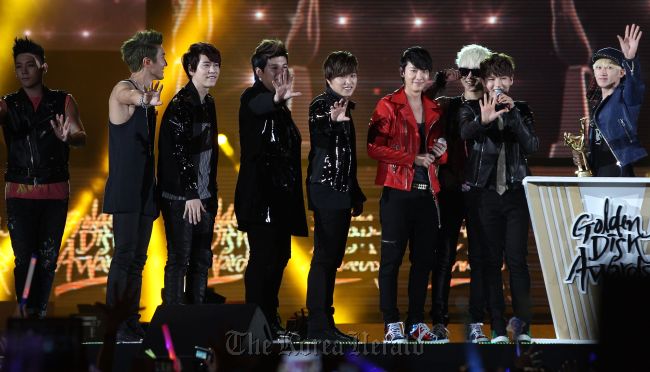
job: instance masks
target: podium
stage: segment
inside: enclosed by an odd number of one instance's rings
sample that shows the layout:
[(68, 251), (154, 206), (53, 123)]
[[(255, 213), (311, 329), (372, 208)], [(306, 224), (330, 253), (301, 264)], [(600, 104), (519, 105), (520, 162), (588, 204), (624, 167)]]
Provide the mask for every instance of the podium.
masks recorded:
[(650, 178), (570, 177), (539, 177), (534, 176), (523, 179), (530, 215), (556, 335), (560, 339), (583, 340), (597, 340), (599, 332), (599, 279), (606, 273), (645, 277), (650, 273), (650, 257), (646, 252), (649, 238), (650, 204)]

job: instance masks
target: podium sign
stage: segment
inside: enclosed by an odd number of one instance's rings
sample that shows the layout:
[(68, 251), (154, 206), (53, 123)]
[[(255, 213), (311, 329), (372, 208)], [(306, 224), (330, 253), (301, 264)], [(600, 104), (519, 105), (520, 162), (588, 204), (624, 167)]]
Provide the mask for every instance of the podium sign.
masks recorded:
[(599, 177), (588, 178), (566, 177), (526, 177), (523, 182), (525, 189), (538, 252), (556, 335), (559, 339), (594, 340), (598, 337), (599, 280), (604, 273), (621, 274), (628, 276), (650, 276), (650, 255), (646, 254), (650, 232), (650, 178), (619, 178)]

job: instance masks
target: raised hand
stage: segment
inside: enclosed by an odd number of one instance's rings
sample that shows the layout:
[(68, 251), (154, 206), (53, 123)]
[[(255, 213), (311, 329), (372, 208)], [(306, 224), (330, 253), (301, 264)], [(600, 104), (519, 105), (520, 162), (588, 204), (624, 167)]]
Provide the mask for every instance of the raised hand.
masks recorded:
[(67, 142), (69, 138), (70, 130), (71, 126), (71, 122), (67, 116), (64, 121), (64, 115), (60, 114), (55, 115), (55, 120), (50, 120), (50, 123), (57, 138), (59, 138), (63, 142)]
[(460, 71), (456, 69), (451, 68), (449, 69), (444, 70), (445, 76), (445, 80), (448, 82), (460, 80), (461, 76)]
[(279, 103), (287, 100), (301, 95), (301, 92), (293, 92), (293, 86), (294, 76), (289, 74), (288, 68), (287, 70), (285, 70), (272, 82), (275, 90), (274, 102)]
[(334, 103), (334, 105), (330, 107), (330, 112), (331, 112), (330, 116), (332, 121), (339, 122), (348, 121), (351, 119), (345, 115), (346, 113), (348, 101), (342, 98), (340, 101)]
[(479, 103), (481, 111), (481, 123), (486, 125), (497, 119), (502, 113), (509, 111), (508, 107), (498, 111), (496, 110), (497, 98), (489, 96), (486, 92), (483, 99), (479, 100)]
[(624, 37), (617, 35), (620, 44), (620, 48), (624, 55), (626, 59), (633, 59), (636, 55), (640, 39), (642, 35), (642, 31), (640, 31), (640, 26), (633, 24), (631, 25), (626, 25)]
[(161, 97), (160, 97), (163, 86), (159, 81), (154, 84), (153, 81), (150, 86), (144, 86), (144, 104), (152, 106), (157, 106), (162, 105)]

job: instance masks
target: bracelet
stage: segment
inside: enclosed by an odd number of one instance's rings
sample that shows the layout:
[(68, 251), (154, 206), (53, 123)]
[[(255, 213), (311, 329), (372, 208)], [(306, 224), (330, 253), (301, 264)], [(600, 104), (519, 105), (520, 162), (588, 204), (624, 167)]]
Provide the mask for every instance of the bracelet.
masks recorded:
[(139, 105), (144, 109), (146, 110), (147, 109), (149, 105), (145, 103), (145, 94), (146, 93), (142, 92)]

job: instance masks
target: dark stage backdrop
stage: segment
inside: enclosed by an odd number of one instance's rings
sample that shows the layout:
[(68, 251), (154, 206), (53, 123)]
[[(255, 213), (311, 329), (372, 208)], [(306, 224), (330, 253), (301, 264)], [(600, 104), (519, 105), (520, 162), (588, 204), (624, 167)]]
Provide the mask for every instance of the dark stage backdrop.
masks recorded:
[[(50, 68), (45, 81), (50, 87), (68, 90), (77, 98), (88, 137), (87, 147), (71, 151), (71, 209), (52, 296), (58, 314), (74, 312), (76, 304), (104, 300), (105, 281), (113, 249), (111, 217), (100, 213), (106, 169), (108, 95), (116, 81), (128, 77), (127, 69), (120, 59), (119, 45), (135, 31), (149, 26), (164, 32), (169, 65), (164, 82), (166, 102), (186, 81), (177, 61), (191, 41), (210, 41), (221, 50), (223, 62), (219, 81), (212, 93), (216, 99), (220, 131), (224, 136), (218, 176), (221, 204), (213, 241), (214, 262), (209, 284), (231, 302), (244, 301), (243, 277), (248, 255), (246, 236), (237, 231), (232, 207), (239, 155), (237, 118), (240, 93), (253, 82), (249, 56), (262, 38), (280, 38), (288, 44), (296, 88), (303, 96), (292, 100), (292, 110), (303, 136), (303, 160), (309, 151), (307, 108), (311, 99), (325, 88), (320, 64), (332, 50), (349, 50), (359, 58), (359, 82), (354, 98), (358, 105), (353, 114), (357, 126), (360, 182), (368, 197), (364, 214), (352, 222), (345, 261), (337, 276), (336, 302), (338, 322), (379, 322), (377, 278), (381, 232), (378, 217), (379, 187), (374, 185), (375, 164), (365, 153), (366, 124), (378, 99), (401, 86), (398, 70), (399, 53), (409, 46), (422, 45), (432, 53), (435, 70), (453, 67), (456, 53), (464, 44), (477, 43), (514, 57), (516, 65), (515, 82), (511, 92), (514, 99), (527, 101), (534, 111), (542, 148), (531, 160), (535, 175), (571, 175), (572, 169), (559, 143), (563, 131), (577, 131), (578, 118), (585, 115), (584, 91), (590, 80), (590, 53), (595, 49), (618, 45), (616, 34), (622, 34), (626, 23), (639, 23), (644, 31), (650, 24), (650, 2), (630, 0), (613, 6), (611, 2), (576, 1), (356, 1), (352, 0), (202, 1), (165, 1), (121, 0), (111, 1), (51, 1), (17, 35), (27, 31), (46, 48)], [(284, 318), (303, 306), (312, 246), (311, 238), (294, 240), (293, 256), (281, 290), (281, 312)], [(146, 320), (160, 301), (165, 253), (165, 235), (159, 220), (150, 245), (143, 298)], [(468, 269), (465, 237), (461, 236), (450, 301), (453, 321), (464, 321), (467, 303)], [(7, 233), (4, 201), (0, 201), (2, 212), (0, 255), (0, 297), (12, 298), (11, 251)], [(535, 316), (540, 320), (550, 320), (544, 287), (531, 231), (529, 242)], [(406, 311), (407, 256), (400, 277), (400, 308)], [(647, 144), (650, 134), (644, 125), (650, 115), (648, 103), (641, 112), (640, 133), (642, 142)], [(639, 52), (642, 63), (650, 61), (649, 36), (643, 36)], [(462, 91), (459, 82), (448, 85), (445, 95), (457, 95)], [(1, 86), (3, 93), (17, 88), (15, 81)], [(10, 53), (10, 45), (4, 45), (1, 53)], [(2, 150), (2, 165), (6, 157)]]

